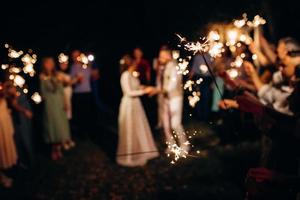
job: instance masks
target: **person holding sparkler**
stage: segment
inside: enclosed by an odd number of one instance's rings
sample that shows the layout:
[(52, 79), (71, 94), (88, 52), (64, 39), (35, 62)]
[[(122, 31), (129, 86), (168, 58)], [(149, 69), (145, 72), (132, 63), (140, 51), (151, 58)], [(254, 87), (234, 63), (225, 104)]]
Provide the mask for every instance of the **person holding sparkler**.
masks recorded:
[(14, 124), (15, 132), (15, 140), (17, 147), (20, 162), (24, 165), (24, 164), (28, 166), (33, 166), (34, 162), (34, 151), (33, 147), (32, 128), (32, 123), (33, 113), (31, 109), (31, 106), (28, 100), (27, 96), (23, 91), (23, 89), (18, 87), (14, 86), (12, 81), (7, 81), (5, 84), (5, 88), (8, 94), (8, 102), (11, 109), (12, 107), (12, 115)]
[(137, 66), (133, 63), (133, 59), (127, 54), (123, 59), (124, 63), (121, 70), (122, 73), (121, 78), (121, 84), (123, 95), (120, 106), (119, 117), (119, 139), (117, 152), (117, 156), (116, 160), (118, 164), (125, 166), (131, 167), (138, 166), (142, 166), (146, 164), (148, 160), (152, 159), (158, 156), (158, 151), (156, 147), (146, 115), (139, 97), (146, 94), (150, 94), (154, 89), (153, 87), (143, 87), (140, 83), (138, 77)]
[[(69, 122), (72, 118), (72, 85), (77, 81), (73, 79), (72, 79), (68, 72), (68, 60), (66, 56), (66, 55), (61, 54), (59, 60), (59, 68), (58, 77), (59, 81), (63, 83), (64, 89), (64, 97), (65, 109)], [(74, 147), (75, 146), (75, 142), (73, 140), (69, 140), (63, 144), (64, 149), (67, 150)], [(64, 55), (64, 60), (63, 58)]]
[(59, 160), (62, 156), (62, 148), (65, 143), (71, 143), (70, 129), (69, 124), (65, 110), (65, 105), (63, 87), (62, 83), (59, 81), (57, 73), (55, 69), (55, 63), (53, 57), (47, 57), (42, 60), (42, 72), (40, 75), (41, 93), (44, 103), (44, 113), (43, 117), (44, 125), (44, 136), (46, 142), (52, 145), (52, 149), (51, 156), (53, 160)]
[(87, 134), (91, 135), (94, 131), (93, 127), (95, 123), (92, 123), (96, 120), (95, 104), (92, 92), (91, 82), (94, 78), (98, 76), (98, 72), (94, 73), (95, 72), (90, 65), (88, 58), (79, 50), (74, 50), (71, 55), (72, 59), (71, 69), (71, 76), (73, 80), (75, 80), (73, 88), (72, 106), (73, 106), (73, 123), (76, 133), (83, 138), (88, 138)]
[(5, 97), (5, 93), (3, 87), (3, 86), (0, 82), (0, 185), (6, 188), (8, 188), (12, 187), (13, 181), (12, 179), (7, 177), (2, 171), (8, 169), (16, 165), (18, 157), (16, 148), (13, 136), (14, 132), (13, 122), (11, 117), (10, 112), (7, 106), (7, 102)]

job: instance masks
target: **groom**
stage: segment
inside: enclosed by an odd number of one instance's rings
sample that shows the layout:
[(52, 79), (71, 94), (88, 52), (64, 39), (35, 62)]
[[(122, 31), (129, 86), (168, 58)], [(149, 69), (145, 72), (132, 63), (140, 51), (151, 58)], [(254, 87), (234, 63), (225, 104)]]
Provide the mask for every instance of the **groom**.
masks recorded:
[(177, 143), (175, 139), (177, 138), (178, 144), (183, 150), (188, 151), (189, 148), (182, 124), (183, 95), (182, 82), (182, 75), (178, 73), (177, 68), (176, 70), (177, 62), (172, 59), (172, 55), (170, 50), (164, 49), (160, 51), (158, 60), (162, 69), (160, 74), (157, 78), (157, 88), (153, 94), (158, 94), (158, 99), (161, 99), (158, 102), (160, 108), (159, 113), (166, 139), (166, 143), (171, 145)]

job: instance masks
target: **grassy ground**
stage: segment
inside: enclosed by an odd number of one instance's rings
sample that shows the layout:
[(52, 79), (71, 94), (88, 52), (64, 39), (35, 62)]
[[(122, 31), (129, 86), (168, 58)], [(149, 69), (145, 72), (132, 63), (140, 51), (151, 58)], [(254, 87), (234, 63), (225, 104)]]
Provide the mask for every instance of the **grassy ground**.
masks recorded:
[[(79, 142), (76, 148), (66, 154), (65, 158), (57, 162), (52, 162), (44, 155), (39, 156), (38, 167), (29, 175), (21, 170), (14, 172), (17, 177), (15, 187), (10, 190), (0, 190), (1, 194), (0, 200), (13, 199), (60, 200), (65, 199), (79, 200), (126, 199), (174, 199), (233, 200), (243, 199), (244, 195), (244, 180), (247, 169), (257, 164), (259, 144), (252, 142), (243, 142), (238, 145), (232, 146), (229, 145), (225, 146), (218, 145), (219, 141), (218, 135), (207, 125), (196, 122), (191, 122), (186, 125), (186, 129), (192, 134), (196, 129), (197, 133), (191, 141), (194, 146), (192, 153), (198, 157), (190, 157), (181, 160), (174, 165), (170, 164), (170, 159), (165, 156), (161, 139), (159, 134), (155, 135), (161, 154), (159, 158), (151, 161), (146, 166), (138, 168), (126, 168), (116, 165), (114, 160), (115, 140), (117, 136), (115, 132), (104, 128), (98, 133), (102, 135), (96, 139)], [(200, 154), (196, 154), (196, 150), (201, 150)]]

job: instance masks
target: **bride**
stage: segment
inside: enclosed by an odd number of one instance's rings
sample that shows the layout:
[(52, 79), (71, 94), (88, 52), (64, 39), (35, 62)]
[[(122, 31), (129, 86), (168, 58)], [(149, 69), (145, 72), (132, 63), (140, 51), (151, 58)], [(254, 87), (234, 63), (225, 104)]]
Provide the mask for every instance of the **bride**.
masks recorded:
[(138, 166), (142, 166), (146, 164), (148, 160), (152, 159), (158, 156), (158, 151), (153, 140), (151, 130), (148, 123), (142, 104), (139, 98), (140, 96), (151, 93), (153, 91), (153, 87), (145, 87), (141, 86), (138, 78), (138, 72), (136, 71), (136, 67), (133, 63), (133, 60), (128, 54), (123, 57), (124, 64), (122, 66), (121, 84), (123, 95), (120, 106), (119, 115), (119, 139), (117, 152), (117, 156), (116, 160), (118, 164), (125, 166), (131, 167)]

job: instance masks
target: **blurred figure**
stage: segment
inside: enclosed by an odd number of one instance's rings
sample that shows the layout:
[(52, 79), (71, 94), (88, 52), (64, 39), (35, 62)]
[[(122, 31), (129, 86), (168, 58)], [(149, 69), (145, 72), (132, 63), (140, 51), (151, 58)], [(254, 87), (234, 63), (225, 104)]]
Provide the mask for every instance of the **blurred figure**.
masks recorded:
[[(190, 75), (190, 79), (197, 80), (201, 78), (203, 79), (202, 83), (199, 85), (201, 94), (201, 101), (197, 103), (196, 108), (195, 106), (196, 117), (201, 120), (207, 121), (210, 113), (211, 92), (211, 87), (212, 79), (210, 75), (208, 70), (208, 66), (206, 66), (205, 62), (201, 54), (196, 54), (193, 58)], [(205, 58), (208, 63), (208, 64), (212, 64), (210, 55), (208, 54), (204, 54)]]
[(144, 58), (144, 54), (141, 48), (138, 47), (134, 49), (133, 52), (134, 61), (137, 67), (137, 71), (140, 73), (139, 78), (141, 82), (141, 84), (149, 84), (151, 80), (151, 67), (148, 61)]
[(33, 115), (30, 104), (25, 93), (24, 93), (22, 88), (16, 87), (12, 84), (14, 83), (10, 82), (6, 82), (5, 87), (8, 94), (8, 100), (9, 104), (12, 109), (12, 113), (14, 126), (15, 130), (15, 139), (19, 157), (19, 161), (24, 165), (28, 166), (32, 166), (34, 163), (34, 152), (33, 148), (32, 129), (32, 119)]
[[(172, 133), (176, 134), (176, 138), (178, 139), (179, 146), (186, 151), (189, 151), (189, 146), (185, 144), (187, 141), (182, 124), (183, 97), (182, 80), (182, 75), (177, 73), (176, 65), (177, 66), (176, 61), (172, 59), (172, 55), (170, 50), (164, 50), (166, 49), (160, 51), (159, 56), (159, 61), (164, 67), (162, 76), (159, 84), (162, 88), (157, 88), (155, 92), (151, 93), (150, 95), (158, 94), (163, 96), (161, 102), (159, 102), (161, 107), (160, 114), (162, 118), (162, 122), (167, 144), (177, 144)], [(166, 150), (169, 151), (169, 149)]]
[[(62, 62), (64, 63), (59, 63), (59, 70), (57, 74), (57, 77), (59, 81), (63, 84), (64, 98), (64, 108), (67, 115), (68, 121), (69, 119), (69, 125), (72, 118), (72, 87), (76, 81), (76, 79), (72, 79), (70, 73), (69, 75), (69, 71), (68, 62)], [(73, 140), (69, 140), (69, 141), (64, 143), (62, 147), (66, 150), (72, 149), (71, 148), (75, 147), (75, 143)]]
[(80, 50), (74, 50), (72, 53), (71, 75), (72, 79), (76, 80), (74, 84), (73, 91), (73, 99), (72, 97), (73, 103), (73, 123), (76, 132), (83, 138), (87, 138), (88, 136), (87, 134), (91, 135), (95, 131), (94, 128), (95, 123), (94, 122), (96, 118), (95, 104), (92, 92), (91, 82), (93, 78), (98, 74), (93, 72), (91, 66), (84, 67), (82, 63), (79, 58), (82, 53)]
[(59, 160), (62, 156), (62, 147), (68, 144), (68, 145), (72, 143), (68, 119), (65, 110), (65, 99), (64, 95), (63, 86), (61, 82), (59, 81), (57, 73), (55, 69), (55, 63), (53, 57), (47, 57), (42, 60), (42, 72), (40, 75), (41, 95), (43, 99), (44, 105), (44, 111), (43, 115), (44, 125), (44, 136), (46, 142), (52, 145), (52, 149), (51, 156), (53, 160)]
[(65, 107), (68, 119), (69, 120), (73, 119), (72, 118), (72, 101), (71, 103), (72, 97), (72, 86), (76, 80), (72, 80), (71, 75), (70, 77), (69, 71), (68, 62), (62, 62), (64, 63), (59, 63), (59, 67), (58, 76), (59, 81), (63, 83), (64, 90), (65, 104), (66, 107)]
[(13, 122), (8, 108), (3, 89), (3, 85), (1, 83), (0, 86), (0, 185), (6, 188), (8, 188), (12, 187), (13, 181), (12, 179), (6, 176), (3, 172), (3, 171), (12, 167), (17, 163), (17, 153), (16, 148), (13, 137), (14, 131)]
[(123, 59), (124, 63), (121, 70), (122, 73), (121, 78), (121, 84), (123, 95), (120, 106), (119, 119), (119, 140), (116, 159), (118, 164), (125, 166), (131, 167), (138, 166), (142, 166), (146, 164), (148, 160), (152, 159), (158, 156), (158, 151), (153, 140), (150, 127), (142, 105), (140, 100), (138, 97), (143, 95), (148, 94), (155, 88), (151, 87), (142, 87), (137, 77), (137, 67), (133, 63), (133, 59), (129, 55), (125, 55)]
[[(165, 65), (159, 62), (159, 58), (157, 57), (158, 58), (154, 58), (153, 63), (153, 69), (155, 70), (156, 74), (155, 80), (155, 84), (157, 88), (162, 89), (162, 81), (164, 69)], [(159, 129), (163, 127), (162, 124), (162, 109), (163, 95), (160, 93), (158, 93), (157, 98), (157, 104), (158, 108), (157, 115), (157, 121), (156, 128)], [(168, 50), (169, 48), (165, 45), (164, 45), (160, 48), (159, 52), (163, 50)]]
[(290, 83), (293, 76), (294, 76), (296, 67), (300, 64), (300, 45), (294, 39), (290, 38), (284, 38), (279, 41), (277, 49), (278, 57), (281, 63), (278, 71), (273, 74), (272, 80), (270, 84), (265, 84), (260, 80), (259, 76), (254, 67), (251, 63), (245, 62), (244, 66), (247, 73), (251, 78), (257, 91), (257, 94), (261, 102), (265, 105), (270, 105), (277, 111), (289, 115), (293, 115), (289, 107), (287, 97), (290, 96), (293, 91)]

